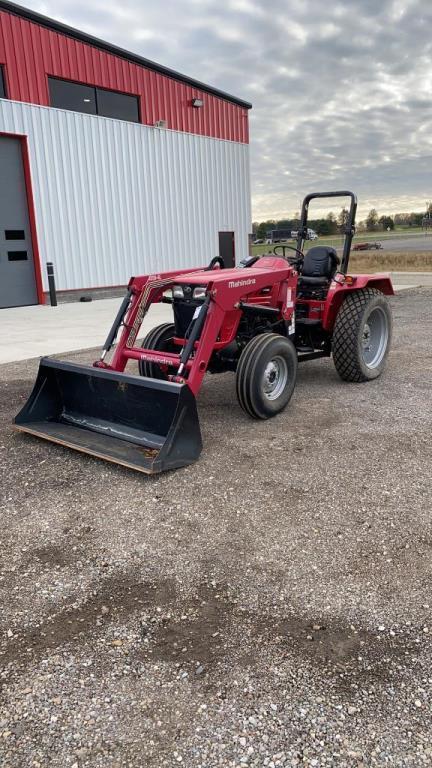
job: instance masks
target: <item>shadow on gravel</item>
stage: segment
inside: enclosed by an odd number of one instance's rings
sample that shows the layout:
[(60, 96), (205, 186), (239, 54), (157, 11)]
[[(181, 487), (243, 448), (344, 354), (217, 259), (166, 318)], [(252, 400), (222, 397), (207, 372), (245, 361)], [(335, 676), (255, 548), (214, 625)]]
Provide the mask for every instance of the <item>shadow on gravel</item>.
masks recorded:
[[(390, 638), (379, 633), (312, 619), (257, 614), (241, 609), (233, 596), (232, 587), (213, 589), (207, 584), (200, 585), (194, 597), (184, 599), (177, 593), (173, 580), (138, 583), (126, 575), (102, 579), (94, 588), (93, 596), (78, 606), (72, 604), (47, 619), (39, 626), (17, 633), (0, 656), (1, 666), (14, 665), (20, 669), (45, 657), (48, 650), (89, 643), (105, 631), (110, 624), (134, 620), (136, 632), (129, 658), (136, 663), (159, 660), (190, 671), (191, 680), (207, 678), (207, 686), (233, 663), (250, 668), (269, 663), (268, 659), (291, 662), (294, 668), (307, 662), (332, 678), (335, 685), (347, 687), (357, 679), (387, 680), (394, 672), (394, 662), (411, 652), (415, 655), (417, 650), (405, 637)], [(40, 550), (36, 556), (60, 564), (57, 552)]]
[(138, 651), (138, 659), (170, 662), (190, 670), (192, 680), (198, 664), (200, 675), (207, 675), (209, 685), (212, 681), (212, 672), (217, 670), (220, 661), (222, 671), (232, 662), (250, 668), (289, 661), (295, 669), (307, 662), (326, 675), (330, 675), (337, 686), (347, 688), (357, 679), (387, 680), (393, 673), (392, 665), (399, 659), (404, 658), (409, 650), (418, 651), (404, 637), (391, 638), (363, 629), (353, 629), (336, 622), (328, 623), (291, 616), (284, 618), (260, 615), (239, 609), (235, 603), (227, 601), (222, 595), (217, 596), (207, 587), (201, 586), (196, 598), (183, 607), (189, 614), (188, 620), (164, 620), (150, 632), (150, 642), (147, 649)]
[(136, 582), (122, 575), (115, 577), (102, 579), (93, 589), (93, 593), (89, 599), (77, 606), (66, 606), (63, 610), (47, 618), (39, 627), (32, 627), (17, 635), (7, 646), (4, 652), (0, 652), (0, 664), (4, 666), (15, 662), (20, 666), (25, 666), (42, 658), (48, 650), (57, 648), (70, 644), (83, 643), (97, 635), (100, 629), (96, 623), (97, 617), (102, 615), (104, 606), (109, 611), (104, 622), (105, 625), (113, 621), (125, 620), (133, 613), (142, 612), (160, 605), (166, 605), (174, 596), (173, 583), (169, 580), (158, 583)]
[(53, 545), (47, 545), (33, 550), (32, 549), (31, 556), (28, 561), (36, 560), (41, 564), (49, 568), (56, 567), (62, 568), (74, 564), (77, 558), (77, 554), (71, 550), (67, 550), (63, 549), (59, 546)]

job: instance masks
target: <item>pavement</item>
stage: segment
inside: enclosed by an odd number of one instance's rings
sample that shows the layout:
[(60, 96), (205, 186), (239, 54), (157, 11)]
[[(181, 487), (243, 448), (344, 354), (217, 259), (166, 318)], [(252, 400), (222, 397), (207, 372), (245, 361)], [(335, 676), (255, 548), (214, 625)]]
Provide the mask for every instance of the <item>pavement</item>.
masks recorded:
[[(376, 232), (376, 237), (371, 237), (369, 233), (363, 240), (361, 232), (357, 234), (354, 244), (362, 242), (372, 242), (376, 241), (381, 243), (385, 251), (398, 252), (419, 252), (424, 253), (432, 250), (432, 234), (425, 235), (423, 234), (416, 234), (405, 236), (401, 235), (393, 236)], [(380, 254), (379, 250), (364, 251), (354, 252), (358, 257), (361, 253), (368, 254)]]
[[(252, 421), (237, 405), (234, 374), (207, 375), (198, 402), (204, 447), (199, 461), (184, 469), (151, 478), (12, 431), (11, 419), (28, 397), (38, 366), (37, 359), (0, 365), (0, 765), (5, 768), (289, 768), (424, 768), (432, 766), (432, 443), (432, 287), (399, 293), (392, 300), (395, 337), (383, 377), (364, 385), (341, 382), (330, 359), (301, 364), (294, 396), (284, 413), (267, 421)], [(76, 361), (91, 362), (94, 350), (71, 354)]]
[[(86, 347), (102, 347), (121, 303), (121, 298), (97, 300), (83, 303), (79, 302), (58, 304), (58, 306), (42, 305), (5, 309), (0, 310), (1, 333), (0, 340), (0, 364), (15, 361), (72, 351)], [(170, 320), (172, 315), (169, 305), (155, 304), (151, 308), (142, 326), (141, 336), (156, 325)]]
[[(408, 237), (399, 236), (394, 238), (390, 237), (381, 237), (377, 234), (376, 241), (381, 242), (384, 250), (395, 252), (399, 251), (406, 252), (421, 252), (432, 251), (432, 235), (412, 235)], [(356, 239), (361, 242), (361, 237), (359, 234)], [(374, 253), (374, 251), (366, 251), (366, 253)]]
[(396, 290), (400, 290), (409, 287), (421, 287), (432, 286), (432, 272), (391, 272), (390, 274)]
[[(0, 342), (0, 364), (15, 361), (72, 351), (86, 347), (102, 347), (121, 302), (119, 298), (97, 300), (90, 302), (63, 303), (54, 308), (48, 305), (24, 307), (0, 310), (1, 331)], [(432, 273), (391, 273), (396, 290), (403, 290), (417, 286), (432, 285)], [(142, 335), (159, 323), (171, 321), (171, 309), (165, 305), (153, 305), (142, 326)]]

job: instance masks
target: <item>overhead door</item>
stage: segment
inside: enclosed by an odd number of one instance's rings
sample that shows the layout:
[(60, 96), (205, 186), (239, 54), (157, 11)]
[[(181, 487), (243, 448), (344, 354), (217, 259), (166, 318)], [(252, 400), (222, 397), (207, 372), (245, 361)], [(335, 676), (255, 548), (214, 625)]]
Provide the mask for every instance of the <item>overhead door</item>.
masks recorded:
[(0, 136), (0, 308), (35, 304), (38, 303), (28, 211), (26, 189), (20, 140), (12, 137)]

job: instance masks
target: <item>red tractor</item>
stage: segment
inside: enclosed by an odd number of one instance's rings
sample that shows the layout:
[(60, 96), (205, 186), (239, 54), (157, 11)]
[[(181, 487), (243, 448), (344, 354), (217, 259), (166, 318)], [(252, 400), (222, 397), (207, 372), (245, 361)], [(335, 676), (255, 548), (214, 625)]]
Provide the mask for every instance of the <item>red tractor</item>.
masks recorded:
[[(294, 389), (298, 362), (332, 356), (337, 372), (345, 381), (362, 382), (377, 378), (384, 368), (391, 337), (392, 321), (387, 296), (394, 293), (388, 274), (354, 275), (347, 274), (357, 203), (354, 193), (340, 192), (310, 194), (304, 200), (296, 247), (276, 246), (273, 254), (248, 258), (237, 268), (225, 270), (218, 256), (205, 268), (177, 271), (132, 278), (99, 360), (91, 367), (45, 358), (41, 360), (38, 376), (30, 398), (15, 420), (16, 429), (149, 473), (187, 465), (198, 458), (202, 444), (195, 399), (206, 373), (235, 372), (238, 403), (250, 417), (264, 420), (277, 414), (287, 406)], [(311, 199), (348, 196), (351, 202), (341, 261), (333, 248), (317, 245), (304, 254), (303, 247), (307, 235), (308, 209)], [(173, 321), (154, 328), (140, 344), (137, 340), (143, 319), (152, 303), (168, 303), (173, 309)], [(128, 361), (136, 361), (141, 377), (125, 374)], [(107, 359), (121, 329), (120, 338), (108, 363)]]

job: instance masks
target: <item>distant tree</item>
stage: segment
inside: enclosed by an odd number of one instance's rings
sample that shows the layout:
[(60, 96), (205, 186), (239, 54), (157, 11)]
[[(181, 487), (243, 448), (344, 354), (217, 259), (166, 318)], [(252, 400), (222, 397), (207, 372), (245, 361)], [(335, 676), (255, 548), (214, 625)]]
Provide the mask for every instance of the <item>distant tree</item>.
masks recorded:
[(341, 229), (345, 227), (347, 223), (348, 219), (349, 213), (347, 208), (343, 207), (340, 212), (338, 216), (337, 221), (338, 224)]
[(336, 221), (333, 222), (328, 220), (328, 218), (318, 218), (316, 219), (310, 219), (308, 223), (308, 227), (312, 229), (319, 235), (329, 235), (334, 234), (335, 230), (337, 233), (337, 226)]
[[(412, 212), (410, 213), (401, 213), (395, 214), (394, 219), (395, 224), (399, 226), (421, 226), (422, 219), (425, 214), (421, 213)], [(432, 205), (432, 203), (426, 203), (426, 212)]]
[(336, 234), (338, 230), (338, 227), (336, 217), (334, 213), (330, 211), (326, 218), (326, 222), (328, 223), (329, 230), (329, 234)]
[(421, 226), (422, 221), (423, 217), (424, 214), (420, 213), (416, 213), (414, 212), (409, 214), (407, 220), (408, 226), (413, 227)]
[(368, 231), (376, 231), (378, 227), (378, 221), (379, 223), (378, 214), (375, 208), (371, 209), (367, 217), (366, 222), (366, 226)]
[(276, 220), (266, 220), (268, 221), (260, 222), (260, 223), (257, 229), (257, 238), (262, 239), (266, 238), (266, 233), (267, 231), (272, 229), (276, 229)]
[(332, 229), (331, 222), (329, 222), (327, 218), (323, 218), (314, 221), (311, 227), (318, 235), (323, 235), (323, 236), (332, 234)]
[(426, 201), (426, 209), (425, 214), (422, 220), (422, 227), (427, 229), (431, 227), (432, 217), (432, 201), (428, 201), (427, 203)]
[(395, 225), (402, 226), (406, 225), (407, 223), (408, 214), (404, 213), (399, 213), (394, 216)]
[(379, 218), (379, 223), (382, 227), (383, 230), (388, 230), (386, 229), (394, 230), (395, 224), (393, 218), (387, 215), (384, 215)]
[(287, 219), (277, 220), (276, 227), (278, 229), (290, 229), (292, 226), (292, 221)]

